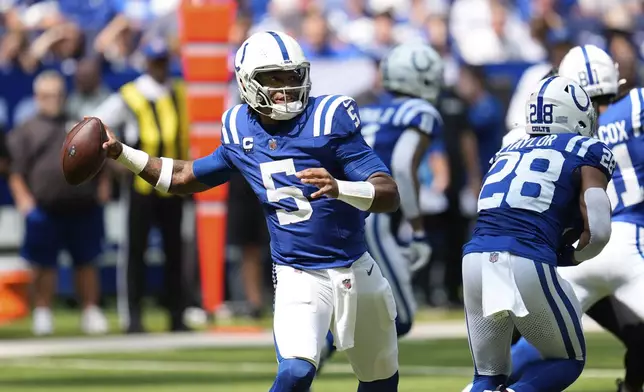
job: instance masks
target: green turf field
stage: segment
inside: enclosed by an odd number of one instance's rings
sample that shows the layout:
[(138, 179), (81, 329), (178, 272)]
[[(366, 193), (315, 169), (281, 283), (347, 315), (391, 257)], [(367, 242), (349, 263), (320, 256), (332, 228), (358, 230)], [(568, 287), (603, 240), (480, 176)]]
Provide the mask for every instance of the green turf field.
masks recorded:
[[(194, 392), (231, 391), (244, 392), (267, 391), (271, 384), (275, 369), (274, 354), (271, 348), (215, 349), (164, 351), (67, 356), (32, 359), (13, 359), (0, 361), (0, 390), (20, 392), (53, 391), (78, 392), (162, 392), (167, 391)], [(400, 352), (401, 372), (400, 391), (450, 391), (459, 392), (470, 379), (471, 361), (465, 339), (401, 342)], [(595, 333), (588, 336), (588, 362), (585, 374), (569, 391), (606, 392), (615, 390), (615, 379), (621, 375), (622, 349), (619, 343), (604, 333)], [(328, 365), (315, 383), (315, 391), (355, 391), (356, 383), (341, 352)]]

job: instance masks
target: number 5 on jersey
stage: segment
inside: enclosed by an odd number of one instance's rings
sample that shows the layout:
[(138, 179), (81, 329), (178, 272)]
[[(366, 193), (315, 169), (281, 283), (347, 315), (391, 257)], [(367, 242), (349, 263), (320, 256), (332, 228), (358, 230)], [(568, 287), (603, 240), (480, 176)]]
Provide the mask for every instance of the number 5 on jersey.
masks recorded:
[(276, 203), (284, 199), (291, 198), (295, 202), (297, 209), (293, 211), (288, 211), (284, 209), (280, 209), (276, 210), (276, 215), (281, 226), (308, 220), (312, 214), (312, 207), (310, 203), (306, 198), (301, 190), (295, 186), (276, 187), (273, 177), (274, 174), (283, 173), (287, 176), (294, 176), (296, 172), (293, 159), (282, 160), (260, 163), (260, 170), (263, 183), (266, 190), (267, 200), (272, 203)]

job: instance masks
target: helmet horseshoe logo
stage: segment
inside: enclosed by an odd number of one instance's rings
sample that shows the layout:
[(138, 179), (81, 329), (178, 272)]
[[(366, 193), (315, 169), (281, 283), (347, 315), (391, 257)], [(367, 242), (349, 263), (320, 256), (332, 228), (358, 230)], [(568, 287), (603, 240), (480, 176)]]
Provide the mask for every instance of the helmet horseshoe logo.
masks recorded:
[(412, 64), (416, 70), (420, 73), (429, 71), (432, 67), (432, 61), (430, 57), (426, 54), (418, 51), (414, 51), (412, 55)]
[(589, 107), (591, 102), (590, 98), (586, 92), (586, 91), (582, 89), (582, 93), (583, 91), (585, 98), (586, 96), (586, 101), (585, 105), (581, 105), (578, 101), (575, 92), (575, 86), (571, 84), (569, 85), (570, 91), (570, 93), (573, 99), (573, 101), (579, 110), (585, 112), (587, 111)]

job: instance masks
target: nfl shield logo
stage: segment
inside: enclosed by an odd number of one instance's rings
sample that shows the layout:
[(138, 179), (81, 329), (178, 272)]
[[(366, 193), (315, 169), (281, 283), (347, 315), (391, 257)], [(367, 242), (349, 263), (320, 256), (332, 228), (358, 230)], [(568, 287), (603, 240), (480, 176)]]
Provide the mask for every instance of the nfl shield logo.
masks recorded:
[(277, 146), (277, 143), (275, 139), (270, 139), (268, 145), (270, 150), (275, 150)]
[(497, 262), (499, 257), (499, 253), (495, 252), (490, 254), (489, 260), (491, 263), (495, 263)]
[(352, 284), (350, 279), (344, 279), (342, 282), (342, 283), (346, 289), (350, 289), (352, 288)]

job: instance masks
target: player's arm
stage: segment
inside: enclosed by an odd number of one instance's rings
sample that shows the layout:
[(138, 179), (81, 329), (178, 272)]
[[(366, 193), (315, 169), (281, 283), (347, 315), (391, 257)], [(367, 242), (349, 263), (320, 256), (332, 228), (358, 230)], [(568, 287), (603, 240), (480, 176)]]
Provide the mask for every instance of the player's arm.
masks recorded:
[(324, 196), (336, 198), (360, 210), (378, 213), (395, 211), (399, 208), (400, 200), (397, 184), (391, 176), (388, 169), (376, 154), (366, 143), (359, 132), (340, 140), (336, 149), (336, 156), (344, 168), (345, 180), (336, 180), (325, 168), (312, 168), (303, 170), (295, 173), (302, 183), (316, 186), (320, 189), (310, 196), (315, 199)]
[(364, 141), (359, 132), (341, 140), (336, 150), (336, 154), (344, 168), (344, 173), (347, 180), (336, 180), (325, 168), (313, 168), (300, 171), (296, 175), (303, 183), (314, 185), (320, 189), (310, 196), (316, 198), (326, 196), (336, 198), (360, 210), (378, 213), (395, 211), (399, 208), (400, 200), (397, 185), (384, 164)]
[(320, 189), (312, 194), (310, 198), (317, 198), (325, 196), (336, 198), (360, 210), (378, 213), (387, 212), (393, 212), (397, 210), (399, 206), (400, 200), (396, 183), (387, 171), (375, 172), (363, 180), (356, 181), (346, 180), (336, 180), (325, 168), (311, 168), (297, 172), (296, 175), (304, 184), (312, 184)]
[(388, 169), (371, 148), (365, 142), (360, 132), (361, 124), (358, 109), (354, 100), (347, 97), (339, 97), (343, 100), (342, 105), (330, 105), (335, 111), (332, 115), (332, 128), (329, 145), (333, 150), (337, 161), (343, 169), (345, 180), (337, 180), (323, 168), (306, 169), (295, 174), (304, 183), (313, 185), (321, 189), (310, 196), (314, 198), (323, 196), (334, 197), (363, 211), (376, 212), (393, 212), (399, 208), (400, 200), (397, 186)]
[(204, 191), (227, 182), (232, 168), (226, 159), (223, 147), (218, 148), (212, 155), (193, 161), (179, 160), (162, 157), (151, 157), (145, 152), (126, 145), (117, 140), (111, 131), (106, 127), (108, 135), (108, 141), (104, 143), (103, 148), (107, 150), (107, 155), (152, 185), (158, 190), (175, 194), (188, 194)]
[(369, 198), (363, 198), (361, 192), (356, 192), (356, 186), (362, 186), (362, 181), (343, 181), (340, 194), (339, 199), (353, 206), (366, 211), (378, 213), (385, 212), (394, 212), (399, 208), (400, 202), (400, 198), (396, 182), (390, 175), (384, 172), (376, 172), (369, 176), (365, 183), (364, 189), (373, 187), (371, 203), (368, 203)]
[(418, 202), (419, 184), (417, 172), (420, 162), (430, 143), (430, 137), (426, 134), (417, 129), (409, 128), (402, 133), (393, 151), (391, 165), (392, 174), (400, 189), (401, 195), (400, 207), (405, 217), (411, 224), (414, 232), (422, 232), (423, 228), (422, 219)]
[(584, 225), (574, 257), (577, 262), (582, 262), (598, 255), (609, 241), (611, 233), (611, 205), (606, 190), (608, 182), (607, 174), (595, 167), (589, 166), (581, 166), (581, 174), (580, 209)]

